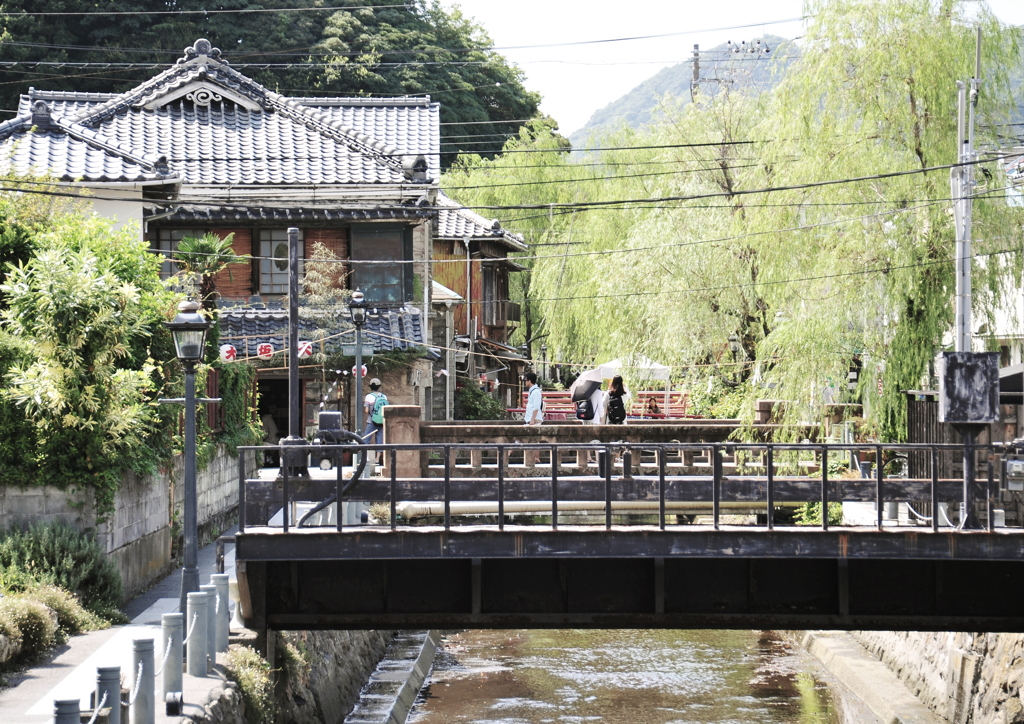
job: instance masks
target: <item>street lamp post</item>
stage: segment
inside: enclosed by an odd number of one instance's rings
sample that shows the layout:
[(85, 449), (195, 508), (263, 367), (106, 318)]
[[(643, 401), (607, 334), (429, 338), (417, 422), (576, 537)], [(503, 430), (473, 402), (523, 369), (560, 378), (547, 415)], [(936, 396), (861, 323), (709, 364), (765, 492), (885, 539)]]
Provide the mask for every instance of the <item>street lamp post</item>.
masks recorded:
[(365, 322), (367, 303), (361, 290), (357, 289), (353, 293), (349, 305), (349, 309), (352, 321), (356, 329), (355, 342), (355, 367), (356, 427), (355, 431), (357, 435), (363, 436), (363, 406), (362, 383), (362, 328)]
[(184, 487), (184, 559), (182, 571), (180, 599), (180, 611), (184, 612), (187, 593), (199, 591), (197, 514), (196, 469), (196, 412), (195, 379), (196, 365), (204, 358), (206, 337), (211, 324), (200, 312), (200, 305), (193, 300), (189, 299), (179, 303), (177, 316), (165, 325), (172, 334), (177, 357), (182, 364), (185, 376), (185, 397), (181, 400), (161, 400), (168, 402), (183, 402), (185, 407)]

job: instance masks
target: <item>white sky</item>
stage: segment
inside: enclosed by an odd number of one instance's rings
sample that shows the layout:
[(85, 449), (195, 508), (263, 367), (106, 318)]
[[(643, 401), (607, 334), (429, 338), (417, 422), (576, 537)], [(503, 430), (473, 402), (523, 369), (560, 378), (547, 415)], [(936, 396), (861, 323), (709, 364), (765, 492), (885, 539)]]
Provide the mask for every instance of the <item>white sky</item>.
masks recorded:
[[(499, 50), (512, 62), (519, 65), (527, 75), (526, 88), (542, 93), (542, 111), (554, 117), (566, 135), (582, 127), (594, 112), (617, 99), (662, 68), (690, 59), (695, 42), (705, 49), (729, 41), (753, 41), (767, 34), (791, 38), (801, 35), (801, 22), (776, 23), (801, 16), (802, 0), (579, 0), (442, 0), (448, 7), (459, 5), (465, 14), (478, 20), (499, 47), (546, 44), (675, 33), (670, 37), (621, 42), (544, 48)], [(1003, 22), (1024, 25), (1024, 0), (989, 0), (989, 5)], [(727, 30), (713, 30), (738, 26), (752, 26)]]

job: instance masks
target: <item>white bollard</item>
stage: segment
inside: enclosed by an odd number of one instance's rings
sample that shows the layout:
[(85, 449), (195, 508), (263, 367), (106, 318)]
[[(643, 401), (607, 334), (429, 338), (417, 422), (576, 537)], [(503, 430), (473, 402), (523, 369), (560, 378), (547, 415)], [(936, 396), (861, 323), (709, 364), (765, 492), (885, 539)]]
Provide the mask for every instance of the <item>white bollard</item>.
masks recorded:
[(106, 708), (110, 708), (109, 724), (121, 724), (121, 691), (120, 666), (97, 667), (97, 686), (95, 696), (95, 710)]
[(130, 724), (155, 724), (155, 686), (154, 663), (154, 639), (133, 639), (133, 662), (132, 669), (133, 675), (129, 697), (130, 706), (129, 711), (129, 718)]
[(219, 608), (216, 615), (216, 652), (226, 652), (229, 644), (229, 627), (230, 617), (229, 594), (229, 576), (225, 574), (215, 574), (211, 576), (211, 581), (216, 587), (219, 604)]
[(183, 630), (184, 614), (180, 613), (168, 613), (161, 616), (162, 631), (161, 638), (163, 649), (163, 660), (161, 665), (162, 693), (165, 700), (168, 693), (182, 691), (182, 671), (184, 658), (183, 643), (184, 634)]
[(187, 662), (186, 670), (190, 676), (201, 677), (206, 677), (208, 673), (208, 644), (207, 640), (208, 620), (207, 606), (209, 597), (207, 593), (199, 591), (187, 593), (186, 634), (185, 638)]
[(207, 638), (209, 662), (211, 668), (216, 665), (217, 621), (217, 616), (220, 606), (217, 598), (218, 594), (216, 586), (212, 584), (200, 585), (200, 590), (207, 593), (209, 597), (207, 610), (208, 620)]
[(54, 724), (80, 724), (81, 719), (80, 704), (79, 699), (72, 699), (70, 700), (54, 700), (54, 705), (53, 720)]

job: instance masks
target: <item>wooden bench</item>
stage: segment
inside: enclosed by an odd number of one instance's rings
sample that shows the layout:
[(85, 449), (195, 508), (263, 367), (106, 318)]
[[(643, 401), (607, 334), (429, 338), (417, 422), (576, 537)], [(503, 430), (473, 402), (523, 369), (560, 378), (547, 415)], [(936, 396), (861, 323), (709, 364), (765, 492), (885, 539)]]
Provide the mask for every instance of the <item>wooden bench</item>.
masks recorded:
[[(685, 392), (677, 391), (669, 393), (669, 401), (666, 406), (664, 391), (640, 391), (635, 394), (628, 417), (646, 419), (677, 419), (696, 416), (687, 414), (688, 406), (688, 396)], [(542, 390), (545, 420), (574, 419), (576, 407), (568, 390)], [(522, 392), (521, 407), (508, 409), (511, 419), (523, 419), (528, 393)], [(660, 413), (647, 413), (646, 408), (648, 399), (653, 398), (658, 405)]]
[[(688, 408), (688, 396), (685, 392), (679, 391), (669, 392), (669, 402), (665, 403), (665, 392), (645, 390), (636, 393), (630, 411), (630, 416), (651, 419), (665, 419), (693, 417), (687, 414)], [(650, 398), (656, 401), (660, 413), (647, 413), (647, 405)]]

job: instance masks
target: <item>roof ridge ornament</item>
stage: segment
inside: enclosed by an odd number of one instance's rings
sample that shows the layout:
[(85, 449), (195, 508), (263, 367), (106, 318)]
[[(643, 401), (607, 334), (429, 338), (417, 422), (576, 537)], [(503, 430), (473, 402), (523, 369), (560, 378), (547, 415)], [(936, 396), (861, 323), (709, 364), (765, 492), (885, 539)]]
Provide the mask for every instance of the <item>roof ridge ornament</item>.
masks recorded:
[(227, 60), (223, 58), (220, 49), (212, 46), (211, 42), (204, 38), (198, 38), (191, 47), (184, 49), (184, 56), (177, 61), (178, 64), (183, 64), (198, 59), (208, 58), (223, 64), (229, 64)]
[(31, 125), (41, 130), (51, 129), (54, 125), (50, 108), (46, 102), (42, 100), (36, 100), (31, 105)]

